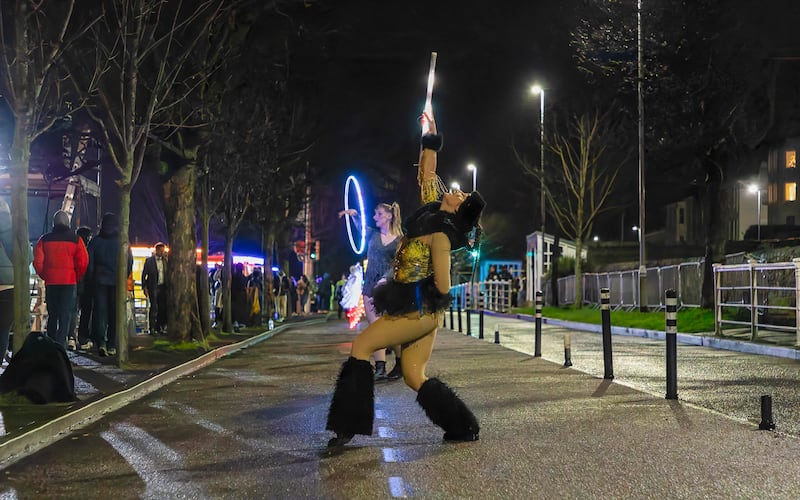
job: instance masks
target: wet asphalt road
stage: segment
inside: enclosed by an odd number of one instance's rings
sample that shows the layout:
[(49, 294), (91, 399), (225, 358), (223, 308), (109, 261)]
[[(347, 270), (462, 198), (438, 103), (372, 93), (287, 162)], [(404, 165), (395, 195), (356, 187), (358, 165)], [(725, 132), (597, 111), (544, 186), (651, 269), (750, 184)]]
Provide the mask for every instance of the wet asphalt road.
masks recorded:
[[(414, 401), (414, 393), (399, 381), (377, 385), (375, 431), (372, 437), (357, 436), (345, 451), (331, 454), (324, 446), (330, 435), (323, 427), (333, 381), (354, 337), (340, 321), (291, 329), (172, 384), (0, 472), (0, 498), (554, 498), (796, 498), (800, 496), (800, 440), (782, 434), (756, 431), (754, 425), (664, 398), (663, 355), (657, 342), (615, 336), (615, 384), (577, 370), (602, 372), (599, 334), (572, 333), (573, 369), (563, 369), (563, 329), (547, 327), (543, 341), (543, 360), (509, 349), (515, 342), (532, 347), (532, 324), (501, 325), (501, 346), (447, 331), (440, 333), (428, 372), (455, 387), (482, 422), (481, 442), (448, 445)], [(724, 407), (750, 398), (736, 395), (746, 389), (757, 395), (761, 388), (736, 381), (757, 372), (759, 384), (790, 389), (797, 363), (704, 349), (679, 347), (679, 398), (697, 397)], [(758, 421), (758, 398), (745, 409), (730, 408), (737, 417)], [(687, 366), (696, 368), (698, 380), (688, 382)], [(787, 415), (776, 411), (779, 429)], [(773, 391), (778, 405), (787, 395)], [(627, 387), (639, 384), (653, 395)]]

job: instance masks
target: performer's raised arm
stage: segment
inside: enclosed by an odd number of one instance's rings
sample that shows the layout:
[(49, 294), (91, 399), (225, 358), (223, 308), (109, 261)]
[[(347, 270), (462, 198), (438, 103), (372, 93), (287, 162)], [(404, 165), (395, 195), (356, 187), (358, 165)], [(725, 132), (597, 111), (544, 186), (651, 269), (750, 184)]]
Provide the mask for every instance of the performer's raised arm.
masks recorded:
[(421, 141), (422, 148), (421, 149), (418, 167), (418, 182), (420, 189), (421, 200), (422, 204), (429, 203), (438, 200), (440, 196), (446, 189), (443, 183), (436, 173), (437, 165), (437, 154), (441, 149), (443, 144), (441, 135), (438, 134), (434, 119), (423, 112), (421, 119), (429, 124), (429, 132), (422, 136)]

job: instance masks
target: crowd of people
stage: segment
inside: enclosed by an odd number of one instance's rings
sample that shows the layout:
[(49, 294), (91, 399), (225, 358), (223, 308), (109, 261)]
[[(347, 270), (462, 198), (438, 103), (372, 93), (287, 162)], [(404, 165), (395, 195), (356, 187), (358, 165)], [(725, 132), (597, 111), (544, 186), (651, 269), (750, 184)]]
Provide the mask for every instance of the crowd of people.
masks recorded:
[[(115, 304), (119, 247), (119, 222), (117, 214), (107, 213), (103, 216), (99, 233), (95, 237), (86, 226), (73, 231), (70, 226), (70, 214), (60, 210), (54, 214), (52, 230), (39, 238), (33, 250), (33, 267), (45, 286), (39, 297), (46, 302), (47, 314), (46, 335), (64, 349), (97, 350), (98, 356), (115, 356), (117, 351), (116, 308)], [(131, 275), (133, 258), (129, 249), (127, 263), (127, 275)]]

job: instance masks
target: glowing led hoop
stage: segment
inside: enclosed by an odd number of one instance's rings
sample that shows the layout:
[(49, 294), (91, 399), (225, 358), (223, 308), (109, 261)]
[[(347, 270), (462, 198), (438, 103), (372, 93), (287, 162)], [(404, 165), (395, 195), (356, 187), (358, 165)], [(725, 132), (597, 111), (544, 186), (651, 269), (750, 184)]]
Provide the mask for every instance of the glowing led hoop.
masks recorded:
[(349, 211), (349, 196), (351, 183), (355, 188), (358, 201), (358, 213), (360, 221), (360, 244), (357, 248), (353, 235), (353, 230), (351, 226), (351, 221), (352, 217), (346, 212), (346, 226), (351, 247), (355, 253), (360, 255), (364, 252), (366, 244), (366, 221), (363, 197), (359, 184), (356, 178), (351, 175), (346, 180), (344, 192), (344, 205), (345, 211)]

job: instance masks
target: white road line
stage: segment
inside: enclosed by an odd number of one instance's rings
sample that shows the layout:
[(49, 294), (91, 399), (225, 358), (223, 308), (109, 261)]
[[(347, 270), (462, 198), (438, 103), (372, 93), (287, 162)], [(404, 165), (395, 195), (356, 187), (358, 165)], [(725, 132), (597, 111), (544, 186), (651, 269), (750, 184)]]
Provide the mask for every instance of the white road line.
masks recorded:
[(0, 492), (0, 500), (14, 500), (18, 499), (16, 490), (14, 488), (10, 488), (10, 489)]
[(379, 426), (378, 429), (378, 436), (382, 438), (397, 438), (397, 434), (392, 428), (383, 426)]
[(404, 480), (399, 477), (394, 476), (388, 478), (390, 492), (393, 498), (406, 498), (410, 496), (410, 492)]
[(100, 436), (109, 443), (131, 466), (145, 484), (145, 490), (140, 498), (150, 499), (171, 498), (197, 498), (205, 496), (203, 491), (199, 489), (192, 478), (182, 478), (183, 459), (179, 454), (147, 433), (143, 430), (128, 424), (116, 424), (113, 431), (103, 431)]
[(397, 462), (397, 458), (396, 454), (395, 449), (391, 448), (382, 448), (383, 458), (384, 462), (387, 463)]

